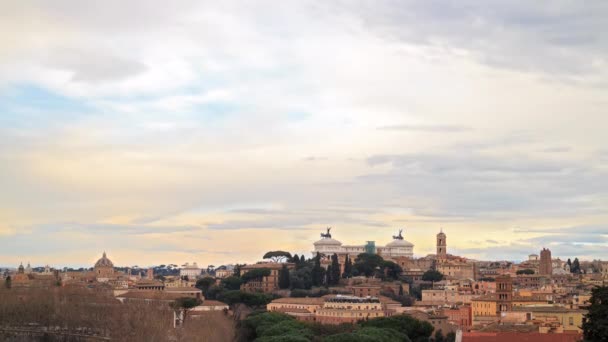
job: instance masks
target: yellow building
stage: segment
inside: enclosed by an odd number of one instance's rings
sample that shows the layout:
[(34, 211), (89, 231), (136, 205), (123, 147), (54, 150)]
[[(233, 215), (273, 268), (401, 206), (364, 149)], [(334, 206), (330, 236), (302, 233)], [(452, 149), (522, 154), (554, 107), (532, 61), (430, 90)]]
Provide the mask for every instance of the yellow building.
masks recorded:
[(484, 317), (493, 317), (493, 318), (497, 317), (497, 302), (496, 297), (492, 295), (487, 296), (483, 296), (478, 298), (471, 299), (472, 314), (472, 318), (474, 322), (477, 318)]
[(563, 307), (549, 306), (536, 306), (514, 307), (512, 311), (525, 313), (527, 320), (535, 321), (545, 323), (558, 323), (563, 329), (563, 331), (576, 331), (578, 334), (582, 332), (583, 319), (587, 312), (587, 310), (575, 309), (571, 309)]

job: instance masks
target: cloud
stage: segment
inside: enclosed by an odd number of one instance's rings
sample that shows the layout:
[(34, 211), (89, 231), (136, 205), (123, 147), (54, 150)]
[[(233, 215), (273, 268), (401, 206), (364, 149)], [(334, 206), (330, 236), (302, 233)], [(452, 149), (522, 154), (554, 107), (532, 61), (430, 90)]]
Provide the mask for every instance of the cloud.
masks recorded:
[[(49, 3), (0, 3), (0, 182), (0, 220), (17, 242), (1, 244), (0, 257), (14, 263), (31, 253), (60, 262), (89, 258), (90, 248), (116, 248), (117, 258), (179, 263), (199, 250), (201, 258), (217, 264), (233, 257), (200, 247), (208, 237), (218, 251), (237, 250), (235, 261), (255, 261), (262, 249), (280, 247), (309, 252), (312, 229), (333, 225), (352, 241), (390, 239), (396, 226), (407, 226), (421, 253), (432, 248), (425, 234), (443, 224), (455, 232), (450, 239), (460, 248), (482, 248), (456, 236), (475, 234), (476, 240), (501, 247), (506, 256), (536, 248), (535, 234), (552, 236), (567, 249), (567, 237), (588, 244), (591, 235), (578, 236), (574, 230), (561, 233), (522, 232), (517, 238), (506, 235), (504, 227), (599, 227), (605, 221), (608, 192), (605, 145), (605, 97), (608, 75), (605, 2), (542, 4), (520, 1), (498, 4), (469, 0), (460, 3), (390, 1), (244, 3), (238, 2), (207, 3), (186, 1), (156, 7), (144, 1), (108, 1), (98, 5), (61, 1)], [(41, 246), (50, 241), (62, 241), (59, 247)], [(262, 230), (273, 233), (273, 239), (259, 237)], [(174, 241), (166, 251), (162, 245)]]
[(393, 131), (408, 131), (417, 132), (415, 131), (424, 132), (450, 133), (459, 132), (465, 132), (471, 130), (471, 128), (462, 126), (450, 125), (391, 125), (387, 126), (381, 126), (377, 128), (378, 130)]

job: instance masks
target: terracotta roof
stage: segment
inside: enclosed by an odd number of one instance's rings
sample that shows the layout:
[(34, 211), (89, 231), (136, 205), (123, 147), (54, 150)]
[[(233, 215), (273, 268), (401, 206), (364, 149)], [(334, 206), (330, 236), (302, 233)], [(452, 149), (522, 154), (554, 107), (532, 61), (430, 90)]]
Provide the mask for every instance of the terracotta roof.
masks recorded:
[(574, 342), (582, 340), (582, 335), (578, 334), (572, 334), (568, 333), (556, 334), (530, 333), (505, 332), (499, 333), (468, 332), (464, 332), (462, 342), (510, 342), (514, 341), (523, 342)]
[(204, 300), (202, 306), (228, 306), (227, 304), (216, 300)]
[(272, 301), (271, 303), (297, 304), (308, 305), (323, 305), (324, 301), (326, 300), (322, 297), (309, 297), (295, 298), (289, 297), (291, 298), (279, 298)]
[(293, 313), (312, 314), (311, 312), (305, 309), (295, 308), (277, 308), (275, 311), (286, 313)]

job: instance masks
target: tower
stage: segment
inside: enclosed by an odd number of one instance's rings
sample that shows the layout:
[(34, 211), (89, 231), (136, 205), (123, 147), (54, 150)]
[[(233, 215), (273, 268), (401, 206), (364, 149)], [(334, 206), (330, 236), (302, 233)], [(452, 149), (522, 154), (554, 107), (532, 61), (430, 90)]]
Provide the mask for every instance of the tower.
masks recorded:
[(552, 275), (552, 261), (551, 252), (549, 249), (543, 248), (540, 253), (539, 274), (542, 275)]
[(497, 312), (498, 315), (502, 312), (511, 311), (513, 299), (513, 286), (511, 276), (507, 275), (495, 277), (496, 286)]
[(445, 258), (447, 255), (447, 238), (445, 232), (444, 234), (441, 228), (440, 233), (439, 232), (436, 237), (437, 257), (438, 258)]

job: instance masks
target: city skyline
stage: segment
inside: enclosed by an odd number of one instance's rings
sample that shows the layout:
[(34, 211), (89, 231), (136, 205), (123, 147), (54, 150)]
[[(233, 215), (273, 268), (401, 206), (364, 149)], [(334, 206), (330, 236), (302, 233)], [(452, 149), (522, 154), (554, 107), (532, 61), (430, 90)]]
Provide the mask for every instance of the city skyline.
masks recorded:
[(527, 255), (548, 247), (556, 258), (607, 259), (608, 238), (608, 150), (605, 139), (608, 67), (607, 2), (533, 4), (516, 2), (489, 5), (483, 1), (466, 1), (458, 7), (440, 2), (374, 2), (222, 3), (180, 2), (151, 6), (146, 2), (105, 2), (103, 6), (66, 1), (0, 4), (0, 227), (0, 262), (6, 267), (29, 261), (37, 265), (91, 265), (105, 249), (117, 265), (198, 262), (203, 265), (258, 261), (266, 251), (278, 249), (307, 254), (319, 231), (331, 225), (341, 240), (356, 243), (372, 240), (385, 244), (403, 226), (406, 239), (415, 243), (414, 255), (420, 256), (435, 252), (434, 234), (442, 227), (449, 233), (449, 247), (455, 254), (481, 260), (524, 260)]

